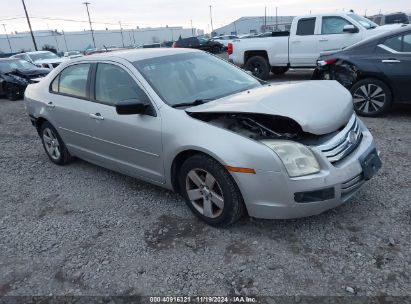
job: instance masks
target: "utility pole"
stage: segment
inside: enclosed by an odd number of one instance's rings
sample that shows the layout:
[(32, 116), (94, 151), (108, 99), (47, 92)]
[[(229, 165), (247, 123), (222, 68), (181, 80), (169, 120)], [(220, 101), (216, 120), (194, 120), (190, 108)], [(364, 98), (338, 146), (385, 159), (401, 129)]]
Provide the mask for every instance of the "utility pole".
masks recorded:
[(123, 48), (125, 47), (123, 33), (122, 24), (121, 26), (121, 21), (119, 21), (120, 29), (121, 36), (122, 40), (122, 44)]
[(135, 47), (136, 43), (134, 32), (134, 29), (132, 29), (133, 39), (134, 45)]
[(267, 30), (267, 18), (266, 11), (267, 7), (265, 5), (264, 23), (264, 32), (268, 31)]
[(29, 17), (27, 11), (26, 6), (24, 0), (22, 0), (22, 2), (25, 12), (26, 17), (30, 31), (31, 35), (35, 50), (38, 51), (37, 45), (35, 39), (32, 29)]
[(10, 52), (13, 53), (13, 52), (9, 38), (9, 37), (6, 30), (6, 25), (4, 24), (2, 24), (5, 32), (8, 43), (9, 44)]
[(210, 19), (211, 29), (211, 33), (210, 37), (214, 36), (213, 35), (213, 30), (214, 32), (213, 28), (212, 13), (212, 7), (210, 4), (209, 8), (210, 10)]
[(92, 26), (91, 17), (90, 19), (89, 9), (88, 5), (92, 3), (86, 2), (84, 2), (82, 3), (86, 5), (88, 17), (91, 31), (92, 37), (94, 48), (96, 48), (95, 37), (94, 39), (94, 34)]
[(69, 51), (68, 48), (66, 39), (64, 30), (62, 30), (62, 32), (65, 44), (66, 48), (67, 53)]
[(276, 31), (278, 31), (278, 7), (276, 7)]
[(191, 28), (192, 37), (193, 35), (194, 37), (194, 33), (192, 20), (190, 20)]

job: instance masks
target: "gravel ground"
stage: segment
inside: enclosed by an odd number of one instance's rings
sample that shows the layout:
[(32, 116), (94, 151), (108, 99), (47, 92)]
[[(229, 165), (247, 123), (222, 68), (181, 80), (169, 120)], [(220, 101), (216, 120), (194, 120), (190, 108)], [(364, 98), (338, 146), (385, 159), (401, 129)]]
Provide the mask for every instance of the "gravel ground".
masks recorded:
[[(178, 195), (149, 184), (103, 169), (79, 160), (65, 167), (53, 166), (44, 152), (39, 139), (25, 114), (22, 101), (12, 102), (0, 99), (0, 295), (232, 295), (237, 294), (258, 295), (411, 295), (411, 251), (411, 225), (410, 133), (411, 112), (410, 108), (397, 109), (384, 118), (364, 120), (375, 136), (384, 163), (381, 172), (360, 190), (351, 201), (340, 207), (317, 216), (295, 220), (271, 221), (246, 218), (228, 229), (216, 229), (199, 222), (190, 212)], [(298, 80), (305, 77), (303, 72), (291, 72), (285, 80)]]

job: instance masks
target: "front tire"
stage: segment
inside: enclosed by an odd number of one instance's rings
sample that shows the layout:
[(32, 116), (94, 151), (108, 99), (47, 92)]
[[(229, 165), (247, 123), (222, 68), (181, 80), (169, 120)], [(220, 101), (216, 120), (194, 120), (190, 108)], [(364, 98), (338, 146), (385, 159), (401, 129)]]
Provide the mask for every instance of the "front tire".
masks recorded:
[(5, 88), (6, 95), (7, 97), (10, 101), (14, 101), (18, 100), (20, 96), (19, 95), (16, 88), (12, 88), (14, 87), (11, 85), (6, 85)]
[(375, 117), (387, 112), (391, 106), (392, 102), (392, 94), (390, 89), (383, 81), (373, 78), (366, 78), (355, 83), (352, 87), (350, 91), (353, 96), (354, 108), (357, 113), (362, 116)]
[(59, 135), (54, 127), (48, 122), (44, 122), (40, 128), (39, 132), (45, 151), (49, 158), (52, 162), (58, 165), (64, 165), (69, 163), (72, 159), (72, 157), (68, 151), (63, 141)]
[(254, 76), (258, 78), (263, 80), (267, 80), (269, 76), (269, 73), (270, 69), (268, 61), (264, 57), (260, 56), (253, 56), (247, 60), (245, 67), (245, 70), (251, 71), (253, 75)]
[(199, 154), (191, 157), (184, 162), (179, 173), (179, 185), (183, 196), (187, 204), (194, 214), (209, 225), (217, 227), (223, 227), (232, 224), (241, 218), (245, 212), (244, 202), (241, 194), (235, 182), (229, 173), (222, 165), (212, 158), (205, 155)]

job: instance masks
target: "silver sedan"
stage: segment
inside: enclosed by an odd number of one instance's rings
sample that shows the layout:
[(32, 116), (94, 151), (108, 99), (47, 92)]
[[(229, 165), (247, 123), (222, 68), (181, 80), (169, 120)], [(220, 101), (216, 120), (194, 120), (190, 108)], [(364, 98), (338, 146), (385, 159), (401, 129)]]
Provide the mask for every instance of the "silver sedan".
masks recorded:
[(350, 93), (335, 81), (314, 81), (273, 85), (262, 82), (220, 58), (201, 51), (182, 49), (152, 49), (115, 52), (79, 58), (63, 63), (40, 82), (29, 86), (25, 94), (26, 109), (41, 138), (46, 152), (51, 161), (59, 165), (66, 165), (74, 157), (180, 192), (191, 210), (200, 218), (212, 226), (223, 226), (233, 223), (246, 213), (253, 217), (272, 219), (295, 218), (318, 214), (345, 202), (369, 179), (376, 174), (381, 165), (372, 135), (354, 113)]

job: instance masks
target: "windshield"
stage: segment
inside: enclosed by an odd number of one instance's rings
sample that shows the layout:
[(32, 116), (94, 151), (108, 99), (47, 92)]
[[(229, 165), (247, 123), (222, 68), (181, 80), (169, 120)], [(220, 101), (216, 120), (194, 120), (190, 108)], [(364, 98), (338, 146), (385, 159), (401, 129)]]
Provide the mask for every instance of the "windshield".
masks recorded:
[(4, 61), (0, 61), (0, 72), (3, 73), (9, 73), (16, 69), (22, 69), (22, 70), (26, 69), (30, 69), (37, 68), (36, 66), (24, 60), (6, 60)]
[(212, 55), (202, 52), (188, 53), (152, 58), (134, 62), (133, 64), (150, 84), (156, 92), (168, 105), (173, 106), (186, 103), (190, 104), (200, 100), (204, 102), (223, 97), (261, 85), (258, 80), (232, 65)]
[(360, 16), (356, 14), (348, 14), (348, 16), (349, 16), (356, 21), (361, 24), (364, 28), (368, 29), (372, 29), (378, 27), (378, 25), (370, 20), (364, 17)]
[(38, 60), (54, 59), (58, 59), (59, 57), (55, 54), (51, 52), (43, 52), (41, 53), (34, 53), (28, 54), (30, 57), (34, 62)]

